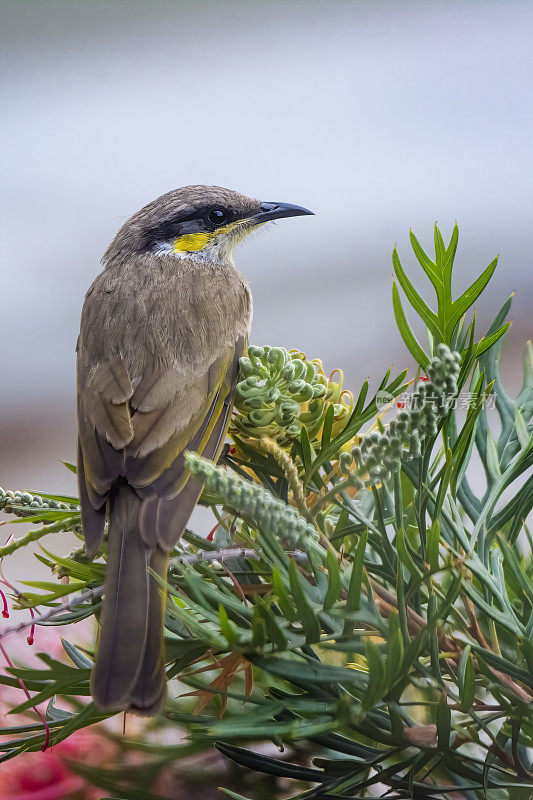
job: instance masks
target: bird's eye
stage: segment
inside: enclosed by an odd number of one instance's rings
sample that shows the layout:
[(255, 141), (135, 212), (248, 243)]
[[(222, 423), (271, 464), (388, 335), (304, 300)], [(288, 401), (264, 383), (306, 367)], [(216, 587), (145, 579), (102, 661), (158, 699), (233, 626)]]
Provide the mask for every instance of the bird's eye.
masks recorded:
[(209, 225), (210, 226), (216, 229), (224, 225), (228, 220), (229, 216), (226, 210), (220, 208), (216, 208), (208, 211), (206, 216), (206, 220)]

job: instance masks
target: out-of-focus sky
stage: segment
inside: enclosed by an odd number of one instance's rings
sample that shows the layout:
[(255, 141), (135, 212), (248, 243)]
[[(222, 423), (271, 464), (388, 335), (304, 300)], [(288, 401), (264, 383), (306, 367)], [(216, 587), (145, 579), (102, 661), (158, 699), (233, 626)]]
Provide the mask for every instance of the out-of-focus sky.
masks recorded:
[(3, 452), (0, 477), (3, 487), (65, 491), (73, 488), (72, 476), (58, 462), (75, 458), (74, 349), (83, 294), (99, 270), (99, 259), (120, 224), (146, 202), (174, 187), (190, 183), (217, 183), (263, 199), (298, 203), (313, 209), (317, 216), (282, 221), (238, 251), (236, 261), (250, 281), (256, 303), (252, 341), (296, 347), (324, 359), (327, 368), (343, 367), (347, 385), (356, 388), (367, 375), (379, 379), (392, 361), (398, 370), (410, 363), (394, 325), (391, 304), (391, 251), (396, 240), (411, 275), (419, 276), (407, 243), (410, 226), (429, 247), (435, 218), (447, 237), (456, 218), (462, 231), (457, 261), (457, 290), (462, 290), (499, 251), (502, 259), (486, 299), (480, 305), (482, 325), (515, 289), (514, 329), (506, 349), (518, 359), (522, 341), (531, 333), (531, 259), (533, 102), (531, 96), (533, 4), (525, 2), (287, 0), (203, 2), (116, 0), (5, 0), (1, 4), (1, 139), (2, 168), (1, 399)]

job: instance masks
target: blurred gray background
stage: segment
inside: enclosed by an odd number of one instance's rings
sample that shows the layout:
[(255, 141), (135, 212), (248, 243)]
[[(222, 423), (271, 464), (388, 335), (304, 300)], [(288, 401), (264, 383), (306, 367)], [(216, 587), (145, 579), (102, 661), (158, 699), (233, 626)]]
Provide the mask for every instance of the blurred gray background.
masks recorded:
[(284, 221), (251, 241), (237, 253), (237, 263), (250, 280), (256, 305), (252, 341), (296, 347), (323, 359), (328, 370), (342, 366), (347, 387), (357, 388), (368, 374), (378, 380), (391, 362), (398, 370), (411, 363), (394, 325), (391, 303), (391, 252), (396, 240), (404, 263), (422, 286), (407, 240), (410, 226), (429, 247), (436, 218), (447, 238), (456, 218), (461, 230), (455, 289), (460, 292), (499, 251), (501, 263), (478, 313), (483, 327), (512, 290), (517, 290), (513, 311), (514, 325), (506, 346), (511, 384), (518, 384), (522, 343), (531, 330), (532, 123), (533, 5), (527, 2), (385, 2), (289, 0), (204, 2), (113, 0), (15, 0), (1, 3), (2, 152), (1, 423), (2, 446), (0, 484), (7, 488), (74, 492), (74, 478), (59, 461), (75, 459), (74, 352), (83, 294), (99, 270), (99, 259), (120, 224), (143, 204), (174, 187), (190, 183), (218, 183), (264, 199), (298, 203), (313, 209), (317, 216)]

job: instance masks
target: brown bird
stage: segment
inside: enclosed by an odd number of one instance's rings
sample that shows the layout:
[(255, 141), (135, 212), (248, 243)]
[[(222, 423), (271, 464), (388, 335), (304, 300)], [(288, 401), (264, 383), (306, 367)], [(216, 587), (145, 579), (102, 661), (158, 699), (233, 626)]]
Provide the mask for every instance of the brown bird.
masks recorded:
[(184, 450), (193, 450), (216, 461), (226, 435), (240, 359), (246, 347), (252, 312), (250, 289), (232, 262), (233, 247), (259, 225), (275, 219), (313, 213), (299, 206), (260, 202), (224, 188), (197, 185), (171, 191), (144, 207), (123, 225), (103, 257), (103, 270), (86, 293), (77, 348), (78, 390), (78, 475), (86, 553), (92, 558), (99, 549), (107, 522), (107, 561), (100, 635), (90, 689), (97, 707), (108, 712), (129, 709), (148, 716), (158, 712), (166, 696), (163, 638), (164, 593), (147, 568), (166, 578), (167, 554), (174, 548), (201, 493), (201, 485), (184, 470)]

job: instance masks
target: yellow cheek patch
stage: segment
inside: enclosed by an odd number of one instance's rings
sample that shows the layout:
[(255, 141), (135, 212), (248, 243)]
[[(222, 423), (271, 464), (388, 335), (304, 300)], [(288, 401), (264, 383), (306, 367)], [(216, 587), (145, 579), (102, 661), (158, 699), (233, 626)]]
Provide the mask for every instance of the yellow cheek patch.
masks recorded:
[(224, 234), (228, 232), (234, 227), (236, 223), (232, 223), (221, 227), (212, 232), (204, 232), (184, 235), (175, 239), (173, 244), (176, 251), (185, 252), (190, 252), (202, 250), (212, 239), (220, 234)]
[(210, 241), (213, 235), (212, 233), (197, 233), (195, 234), (186, 234), (174, 240), (174, 249), (177, 251), (184, 251), (188, 252), (193, 251), (198, 251), (204, 248)]

